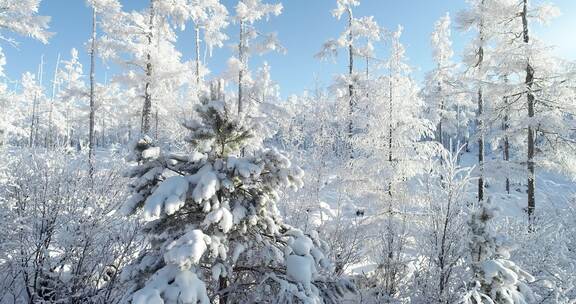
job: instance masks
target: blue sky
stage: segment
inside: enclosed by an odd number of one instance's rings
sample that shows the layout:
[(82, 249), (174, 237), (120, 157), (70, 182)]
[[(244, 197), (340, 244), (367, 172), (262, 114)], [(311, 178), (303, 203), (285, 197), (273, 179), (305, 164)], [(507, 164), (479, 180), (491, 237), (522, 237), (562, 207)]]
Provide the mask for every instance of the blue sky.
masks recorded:
[[(338, 35), (345, 25), (343, 20), (338, 21), (331, 16), (330, 12), (335, 6), (335, 0), (283, 0), (284, 9), (283, 14), (259, 25), (263, 32), (275, 31), (288, 51), (285, 55), (269, 54), (260, 58), (254, 57), (250, 64), (252, 68), (257, 68), (265, 59), (272, 66), (272, 78), (281, 85), (282, 95), (298, 94), (307, 88), (313, 88), (316, 76), (323, 85), (328, 85), (335, 74), (346, 70), (343, 56), (335, 62), (321, 62), (314, 58), (324, 41)], [(25, 37), (17, 37), (21, 44), (16, 48), (6, 45), (2, 45), (7, 57), (6, 75), (13, 80), (19, 79), (21, 74), (26, 71), (36, 71), (41, 55), (45, 57), (45, 80), (52, 75), (56, 59), (60, 52), (63, 59), (67, 59), (71, 48), (80, 49), (80, 56), (86, 70), (88, 66), (85, 44), (90, 34), (90, 13), (83, 0), (43, 0), (39, 12), (44, 15), (52, 16), (51, 30), (56, 33), (47, 46)], [(404, 26), (403, 42), (406, 47), (410, 63), (414, 66), (415, 79), (422, 79), (425, 72), (432, 67), (429, 37), (435, 21), (447, 12), (453, 16), (467, 5), (464, 0), (363, 0), (361, 6), (355, 10), (356, 16), (374, 15), (380, 26), (394, 30), (399, 23)], [(547, 42), (556, 46), (556, 55), (576, 60), (576, 40), (573, 35), (576, 24), (576, 0), (557, 0), (552, 2), (562, 10), (562, 15), (546, 27), (536, 27), (539, 36)], [(214, 75), (220, 73), (231, 53), (228, 47), (215, 51), (208, 64)], [(192, 31), (180, 32), (178, 46), (185, 59), (191, 58), (194, 43)], [(466, 41), (466, 35), (453, 30), (454, 48), (458, 57)], [(125, 9), (140, 9), (149, 2), (145, 0), (122, 0)], [(112, 74), (115, 70), (108, 70), (104, 65), (98, 64), (97, 78), (102, 81), (106, 74)], [(229, 28), (230, 44), (237, 40), (237, 28), (233, 23)], [(232, 11), (236, 0), (223, 0), (224, 4)]]

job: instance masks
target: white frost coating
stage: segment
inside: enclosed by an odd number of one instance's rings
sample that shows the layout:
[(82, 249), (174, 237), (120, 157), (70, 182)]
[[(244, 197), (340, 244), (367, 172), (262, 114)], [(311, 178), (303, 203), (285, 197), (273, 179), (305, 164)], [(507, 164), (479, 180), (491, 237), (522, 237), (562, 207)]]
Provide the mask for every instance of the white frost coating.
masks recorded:
[(311, 239), (305, 236), (300, 236), (294, 240), (290, 246), (291, 246), (295, 254), (302, 256), (309, 255), (312, 247), (313, 247), (313, 243)]
[(181, 304), (209, 304), (209, 299), (206, 292), (206, 287), (204, 283), (197, 277), (195, 273), (186, 270), (177, 275), (175, 279), (175, 283), (180, 287), (180, 294), (179, 299)]
[(241, 220), (242, 220), (246, 217), (247, 213), (247, 209), (243, 206), (241, 204), (237, 204), (232, 211), (233, 216), (233, 220), (234, 224), (239, 224)]
[(212, 268), (212, 278), (215, 282), (216, 281), (221, 277), (225, 277), (227, 276), (227, 272), (225, 266), (221, 263), (216, 263)]
[(192, 194), (194, 201), (198, 203), (202, 202), (203, 200), (207, 200), (214, 196), (220, 188), (220, 183), (216, 174), (212, 169), (211, 166), (205, 166), (195, 176), (198, 180)]
[(246, 248), (244, 244), (238, 242), (234, 249), (232, 255), (232, 260), (235, 264), (236, 263), (240, 255), (244, 252)]
[(164, 302), (160, 296), (159, 290), (155, 289), (146, 289), (146, 288), (141, 290), (134, 294), (132, 301), (133, 304), (164, 304)]
[(233, 217), (232, 213), (228, 210), (228, 208), (223, 207), (221, 208), (223, 215), (222, 213), (222, 218), (219, 224), (220, 229), (225, 233), (227, 233), (232, 229), (233, 225)]
[(193, 230), (188, 232), (167, 246), (167, 251), (164, 255), (164, 259), (166, 263), (179, 265), (180, 266), (189, 266), (193, 264), (198, 264), (201, 258), (207, 249), (207, 246), (210, 242), (210, 238), (204, 234), (201, 230)]
[(233, 171), (237, 174), (244, 178), (248, 178), (251, 176), (258, 177), (261, 172), (261, 168), (253, 163), (244, 159), (240, 159), (232, 156), (227, 159), (227, 168), (229, 171)]
[(226, 207), (222, 207), (209, 213), (205, 218), (203, 224), (207, 226), (214, 224), (219, 223), (219, 228), (225, 233), (229, 232), (233, 226), (233, 215)]
[(302, 283), (306, 286), (310, 284), (316, 271), (315, 265), (312, 256), (307, 256), (289, 255), (286, 260), (286, 264), (287, 268), (286, 270), (289, 277), (298, 282)]
[(145, 201), (143, 210), (144, 212), (144, 220), (149, 221), (154, 220), (160, 217), (163, 210), (168, 215), (172, 214), (181, 208), (185, 203), (185, 198), (189, 185), (187, 180), (185, 177), (177, 176), (173, 176), (168, 178), (163, 182), (159, 186), (147, 200)]
[(160, 155), (160, 147), (150, 147), (142, 152), (142, 158), (147, 160), (160, 158), (159, 157)]

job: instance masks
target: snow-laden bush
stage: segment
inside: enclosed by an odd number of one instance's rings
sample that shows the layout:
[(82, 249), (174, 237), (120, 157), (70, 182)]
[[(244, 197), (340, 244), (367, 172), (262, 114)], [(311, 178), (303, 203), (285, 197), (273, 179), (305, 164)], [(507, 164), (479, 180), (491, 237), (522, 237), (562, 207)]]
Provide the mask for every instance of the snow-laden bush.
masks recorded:
[(130, 169), (132, 195), (124, 207), (126, 213), (139, 215), (148, 223), (146, 227), (151, 246), (124, 272), (125, 280), (134, 281), (134, 288), (125, 296), (135, 304), (184, 303), (188, 304), (209, 303), (217, 299), (222, 303), (333, 303), (346, 292), (354, 289), (351, 283), (333, 277), (331, 262), (324, 256), (325, 246), (316, 233), (307, 234), (282, 222), (276, 203), (281, 191), (288, 187), (295, 189), (301, 186), (302, 171), (277, 150), (247, 146), (247, 141), (254, 136), (251, 126), (230, 118), (225, 104), (220, 101), (208, 101), (196, 109), (201, 120), (185, 124), (191, 132), (187, 139), (195, 150), (190, 153), (165, 153), (146, 137), (135, 143), (132, 160), (139, 162)]
[(85, 155), (72, 155), (60, 150), (46, 152), (23, 150), (7, 150), (0, 158), (0, 237), (0, 303), (115, 303), (119, 298), (118, 270), (122, 268), (138, 244), (136, 225), (126, 221), (115, 211), (119, 203), (126, 197), (121, 176), (113, 169), (99, 170), (90, 178)]

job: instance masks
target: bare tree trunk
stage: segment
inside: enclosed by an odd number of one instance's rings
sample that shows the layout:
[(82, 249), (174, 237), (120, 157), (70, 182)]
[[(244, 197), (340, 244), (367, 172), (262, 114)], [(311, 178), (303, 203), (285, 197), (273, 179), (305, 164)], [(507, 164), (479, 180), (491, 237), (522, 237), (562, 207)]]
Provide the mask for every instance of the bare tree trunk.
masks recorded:
[(228, 296), (225, 291), (228, 286), (228, 281), (226, 277), (222, 277), (222, 275), (219, 279), (219, 290), (224, 292), (223, 294), (219, 295), (219, 304), (226, 304), (228, 301)]
[(503, 130), (504, 130), (503, 157), (506, 167), (505, 187), (507, 194), (510, 194), (510, 185), (509, 170), (510, 162), (509, 164), (510, 158), (510, 146), (508, 133), (509, 127), (509, 112), (508, 97), (504, 97), (504, 102), (506, 114), (504, 115)]
[(354, 96), (354, 86), (352, 82), (354, 66), (353, 40), (352, 26), (353, 18), (352, 10), (348, 7), (348, 27), (349, 33), (348, 40), (349, 62), (349, 78), (350, 83), (348, 87), (349, 95), (349, 114), (348, 129), (349, 147), (350, 159), (354, 158), (354, 154), (352, 142), (354, 124), (353, 123), (353, 118), (355, 105)]
[[(479, 85), (477, 97), (478, 109), (477, 114), (478, 140), (478, 162), (479, 168), (478, 191), (478, 201), (481, 202), (484, 200), (484, 190), (485, 186), (484, 181), (484, 128), (483, 113), (484, 101), (483, 96), (482, 85), (479, 81)], [(478, 50), (478, 58), (477, 67), (481, 76), (482, 74), (482, 68), (484, 57), (484, 24), (481, 20), (479, 27), (479, 36), (480, 44)], [(484, 6), (484, 0), (480, 3)]]
[[(36, 105), (37, 106), (36, 113), (35, 125), (33, 143), (36, 147), (38, 145), (39, 137), (39, 128), (40, 120), (39, 109), (38, 109), (40, 105), (38, 99)], [(44, 60), (44, 56), (42, 53), (41, 58), (40, 65), (38, 71), (38, 84), (41, 91), (43, 88), (43, 74)], [(40, 96), (37, 97), (40, 98)]]
[(239, 71), (238, 84), (238, 116), (243, 112), (243, 81), (245, 69), (245, 40), (244, 42), (245, 36), (245, 24), (243, 20), (240, 20), (239, 24), (240, 24), (239, 47), (239, 58), (241, 66)]
[(94, 171), (94, 137), (95, 115), (95, 69), (96, 35), (96, 20), (97, 16), (95, 7), (93, 7), (92, 14), (92, 29), (91, 38), (90, 61), (90, 102), (89, 125), (89, 151), (88, 155), (89, 169), (89, 175), (92, 176)]
[(196, 61), (195, 65), (196, 81), (197, 86), (201, 85), (200, 84), (200, 43), (201, 45), (200, 36), (200, 29), (198, 25), (196, 25), (195, 30), (195, 49)]
[(479, 131), (478, 138), (478, 160), (479, 168), (478, 191), (478, 201), (484, 201), (484, 130), (482, 114), (483, 116), (483, 100), (482, 87), (478, 91), (478, 112), (477, 117), (478, 133)]
[(151, 51), (153, 34), (154, 18), (154, 6), (155, 0), (150, 0), (149, 25), (147, 36), (148, 46), (146, 58), (147, 61), (146, 66), (146, 77), (144, 101), (142, 112), (141, 127), (141, 135), (148, 135), (151, 129), (152, 101), (152, 91), (151, 93), (153, 67), (152, 64)]
[(35, 125), (36, 121), (37, 103), (38, 94), (36, 92), (34, 98), (33, 102), (32, 115), (32, 116), (30, 128), (29, 143), (29, 147), (32, 147), (34, 144), (34, 133)]
[[(534, 220), (535, 200), (535, 166), (534, 162), (535, 146), (535, 133), (532, 125), (532, 119), (535, 115), (534, 105), (535, 103), (535, 98), (532, 89), (534, 78), (534, 70), (530, 63), (530, 58), (526, 58), (527, 62), (526, 69), (526, 77), (525, 82), (527, 89), (528, 117), (529, 117), (528, 134), (527, 139), (528, 143), (527, 155), (528, 183), (528, 191), (527, 196), (528, 204), (527, 209), (529, 220), (529, 229), (531, 229)], [(523, 0), (523, 10), (522, 14), (523, 32), (523, 40), (525, 44), (529, 44), (528, 12), (528, 0)]]
[(156, 106), (155, 117), (155, 140), (158, 140), (158, 130), (159, 120), (158, 109)]
[[(389, 129), (388, 152), (388, 159), (390, 166), (393, 166), (393, 127), (392, 123), (393, 111), (393, 74), (391, 71), (389, 78), (389, 107), (388, 111), (389, 117), (388, 116), (389, 122), (389, 126), (388, 124)], [(392, 196), (392, 181), (389, 181), (388, 193), (391, 198)]]
[[(438, 93), (439, 98), (440, 96), (440, 103), (439, 107), (440, 109), (439, 122), (437, 126), (438, 137), (438, 141), (444, 148), (445, 146), (443, 135), (443, 126), (444, 114), (443, 116), (445, 106), (444, 103), (444, 99), (442, 96), (442, 91), (443, 91), (442, 87), (442, 83), (439, 81), (437, 85)], [(439, 63), (438, 65), (438, 69), (442, 68), (441, 67)]]
[(53, 147), (53, 140), (54, 142), (53, 135), (54, 131), (53, 118), (53, 111), (56, 94), (57, 78), (59, 65), (60, 63), (60, 52), (57, 57), (57, 59), (52, 82), (52, 95), (51, 97), (49, 109), (48, 128), (46, 136), (46, 148), (50, 148)]

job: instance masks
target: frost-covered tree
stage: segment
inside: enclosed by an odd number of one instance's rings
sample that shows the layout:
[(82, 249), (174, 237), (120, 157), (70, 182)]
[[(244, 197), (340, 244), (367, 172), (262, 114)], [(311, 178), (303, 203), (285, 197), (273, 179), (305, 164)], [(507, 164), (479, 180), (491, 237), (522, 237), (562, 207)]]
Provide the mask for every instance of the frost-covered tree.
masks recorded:
[[(378, 148), (384, 153), (372, 156), (386, 163), (386, 170), (381, 171), (382, 176), (388, 183), (388, 193), (391, 197), (394, 191), (394, 184), (410, 178), (416, 175), (420, 169), (418, 167), (418, 160), (426, 159), (432, 151), (429, 143), (420, 141), (426, 137), (431, 136), (431, 123), (424, 116), (424, 103), (418, 93), (418, 86), (411, 76), (411, 68), (407, 62), (404, 45), (400, 41), (403, 29), (400, 25), (397, 30), (392, 33), (390, 38), (391, 42), (390, 56), (386, 63), (388, 75), (380, 78), (380, 91), (372, 111), (374, 121), (372, 125), (381, 127), (372, 127), (367, 136), (380, 140)], [(376, 121), (386, 121), (383, 127)], [(365, 144), (370, 144), (368, 139)]]
[(79, 60), (79, 55), (77, 49), (71, 49), (71, 58), (62, 62), (63, 67), (58, 72), (58, 78), (60, 82), (61, 89), (58, 95), (65, 119), (65, 138), (64, 142), (72, 146), (84, 138), (82, 133), (85, 129), (83, 124), (84, 120), (81, 118), (86, 117), (83, 112), (86, 99), (88, 97), (86, 85), (84, 81), (83, 67)]
[(534, 302), (535, 298), (527, 283), (535, 280), (532, 276), (523, 270), (510, 259), (510, 252), (513, 248), (510, 242), (503, 236), (496, 233), (493, 229), (493, 220), (497, 213), (497, 207), (491, 205), (490, 200), (479, 202), (474, 208), (468, 223), (470, 230), (469, 250), (471, 267), (473, 279), (468, 289), (463, 295), (462, 302), (466, 304), (494, 304), (498, 303), (517, 304), (522, 304)]
[[(47, 44), (49, 38), (54, 34), (47, 31), (50, 17), (38, 15), (40, 0), (1, 0), (0, 5), (0, 42), (4, 42), (12, 46), (17, 46), (18, 42), (13, 35), (18, 35), (32, 38)], [(9, 132), (13, 131), (15, 127), (8, 123), (13, 119), (5, 112), (0, 114), (0, 143), (2, 143)], [(4, 67), (7, 62), (1, 46), (0, 48), (0, 77), (4, 78)], [(8, 92), (7, 87), (3, 85), (0, 93), (2, 101), (9, 99), (10, 92)], [(4, 101), (0, 103), (4, 105)]]
[(502, 26), (497, 33), (496, 46), (498, 67), (497, 72), (504, 80), (501, 102), (495, 106), (495, 111), (503, 122), (504, 127), (498, 139), (503, 139), (506, 161), (510, 161), (510, 144), (517, 147), (520, 155), (513, 159), (526, 165), (527, 177), (527, 208), (529, 220), (533, 223), (536, 204), (536, 167), (550, 168), (573, 175), (572, 165), (575, 146), (573, 139), (574, 122), (572, 118), (576, 111), (573, 103), (573, 95), (571, 87), (571, 64), (559, 59), (553, 58), (549, 52), (549, 48), (533, 35), (532, 26), (536, 22), (545, 24), (560, 13), (558, 9), (548, 4), (532, 5), (528, 0), (504, 2), (500, 18)]
[(462, 260), (466, 255), (466, 239), (462, 237), (462, 231), (466, 231), (467, 213), (467, 203), (473, 200), (469, 188), (472, 183), (471, 168), (459, 166), (458, 157), (464, 147), (463, 145), (453, 153), (445, 148), (440, 148), (441, 156), (436, 159), (431, 159), (427, 166), (428, 173), (423, 176), (426, 217), (419, 227), (423, 231), (422, 235), (417, 235), (420, 252), (427, 258), (421, 259), (417, 264), (413, 284), (415, 285), (411, 295), (412, 303), (455, 303), (457, 299), (462, 280), (466, 280), (465, 269), (461, 265)]
[(137, 214), (143, 217), (150, 242), (150, 246), (133, 265), (125, 270), (126, 278), (134, 281), (135, 287), (127, 296), (136, 304), (179, 303), (210, 303), (217, 300), (221, 303), (255, 302), (308, 303), (333, 303), (345, 292), (353, 287), (344, 281), (337, 281), (330, 276), (331, 264), (324, 255), (325, 245), (315, 233), (306, 233), (283, 223), (276, 204), (279, 194), (287, 187), (300, 188), (303, 171), (293, 166), (283, 154), (274, 149), (255, 149), (248, 155), (240, 156), (240, 152), (254, 136), (248, 120), (235, 120), (224, 102), (217, 100), (208, 100), (197, 108), (199, 120), (185, 124), (191, 133), (187, 138), (194, 151), (189, 153), (165, 153), (145, 137), (136, 144), (133, 157), (139, 164), (130, 169), (132, 196), (123, 209), (129, 214)]
[(177, 36), (171, 26), (175, 21), (159, 0), (151, 0), (147, 9), (140, 11), (126, 12), (119, 10), (109, 14), (100, 22), (104, 35), (100, 40), (99, 55), (106, 59), (114, 59), (125, 69), (125, 73), (117, 76), (114, 80), (129, 88), (133, 87), (137, 88), (143, 102), (141, 117), (141, 133), (153, 136), (153, 114), (171, 101), (176, 100), (177, 89), (185, 82), (185, 76), (189, 70), (186, 65), (181, 62), (181, 53), (176, 49), (175, 44)]
[(201, 55), (201, 43), (203, 38), (208, 53), (212, 55), (212, 50), (216, 47), (222, 47), (224, 42), (229, 38), (224, 31), (228, 25), (228, 9), (218, 0), (173, 0), (171, 1), (160, 1), (157, 5), (159, 10), (172, 17), (174, 23), (184, 29), (189, 19), (193, 24), (195, 37), (195, 73), (194, 78), (196, 86), (200, 86), (204, 74)]
[(485, 200), (485, 137), (488, 129), (485, 99), (489, 92), (488, 86), (492, 55), (490, 45), (500, 27), (501, 18), (504, 13), (506, 6), (505, 4), (506, 0), (470, 0), (468, 9), (460, 12), (458, 19), (458, 26), (460, 30), (467, 31), (474, 31), (476, 36), (469, 45), (464, 56), (464, 61), (467, 71), (467, 76), (477, 103), (476, 111), (476, 132), (478, 155), (478, 185), (477, 196), (479, 201)]
[(228, 63), (236, 78), (238, 85), (237, 101), (238, 115), (244, 112), (246, 105), (249, 101), (244, 95), (246, 82), (251, 82), (248, 66), (249, 57), (254, 53), (259, 54), (263, 54), (270, 51), (284, 52), (285, 50), (279, 43), (276, 33), (267, 34), (263, 34), (255, 28), (255, 23), (263, 19), (268, 19), (271, 15), (278, 16), (281, 14), (283, 7), (281, 3), (273, 4), (264, 3), (260, 0), (240, 0), (236, 6), (236, 15), (233, 20), (238, 23), (239, 29), (239, 39), (237, 47), (237, 58), (231, 58)]
[(436, 22), (431, 38), (435, 68), (426, 76), (426, 86), (423, 93), (427, 104), (427, 108), (432, 122), (436, 123), (436, 140), (448, 148), (453, 140), (453, 147), (459, 147), (461, 142), (465, 141), (469, 121), (471, 120), (473, 114), (471, 110), (473, 106), (469, 100), (470, 99), (456, 73), (457, 66), (452, 60), (453, 55), (451, 35), (451, 20), (449, 14), (447, 14)]
[[(348, 53), (348, 74), (338, 81), (347, 87), (347, 91), (346, 102), (348, 107), (347, 111), (348, 119), (346, 131), (349, 141), (354, 133), (354, 116), (358, 101), (357, 90), (355, 82), (358, 82), (358, 75), (355, 75), (354, 59), (356, 55), (370, 59), (373, 55), (373, 47), (372, 43), (381, 39), (381, 29), (375, 21), (373, 16), (357, 18), (353, 14), (353, 8), (360, 5), (360, 0), (337, 0), (337, 7), (332, 11), (332, 15), (339, 20), (345, 15), (347, 16), (347, 24), (346, 28), (337, 39), (331, 39), (324, 43), (321, 50), (316, 56), (317, 58), (324, 59), (337, 56), (339, 49), (346, 49)], [(354, 157), (352, 151), (349, 151), (350, 157)]]
[(50, 21), (50, 17), (42, 16), (37, 15), (41, 0), (1, 0), (0, 5), (2, 12), (0, 19), (0, 26), (2, 29), (2, 33), (0, 33), (0, 40), (8, 43), (12, 45), (17, 45), (17, 40), (11, 35), (15, 34), (30, 37), (40, 41), (43, 43), (47, 43), (49, 38), (53, 35), (48, 30), (48, 24)]
[(108, 18), (113, 18), (120, 10), (120, 3), (116, 0), (88, 0), (87, 3), (92, 10), (91, 38), (89, 44), (90, 63), (89, 84), (89, 118), (88, 143), (89, 147), (88, 158), (91, 173), (93, 169), (95, 142), (95, 131), (96, 109), (96, 79), (95, 81), (96, 73), (97, 39), (98, 16), (104, 14)]

